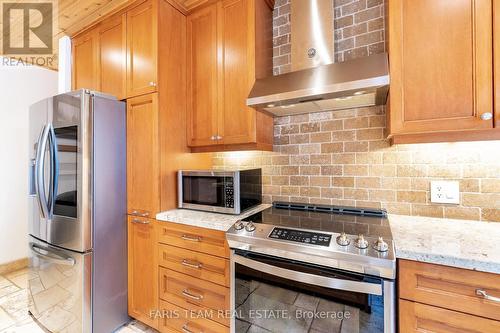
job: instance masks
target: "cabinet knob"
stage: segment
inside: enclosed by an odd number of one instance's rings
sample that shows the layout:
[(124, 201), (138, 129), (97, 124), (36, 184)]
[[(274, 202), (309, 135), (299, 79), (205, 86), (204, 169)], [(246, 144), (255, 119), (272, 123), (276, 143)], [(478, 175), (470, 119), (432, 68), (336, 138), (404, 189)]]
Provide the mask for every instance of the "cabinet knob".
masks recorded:
[(211, 136), (210, 140), (211, 139), (213, 141), (217, 140), (217, 138), (215, 135)]
[(217, 135), (216, 138), (216, 140), (221, 140), (223, 137), (219, 135)]
[(149, 86), (156, 86), (156, 82), (150, 81), (149, 84)]
[(490, 120), (494, 117), (493, 116), (491, 112), (488, 112), (481, 114), (480, 118), (483, 120)]

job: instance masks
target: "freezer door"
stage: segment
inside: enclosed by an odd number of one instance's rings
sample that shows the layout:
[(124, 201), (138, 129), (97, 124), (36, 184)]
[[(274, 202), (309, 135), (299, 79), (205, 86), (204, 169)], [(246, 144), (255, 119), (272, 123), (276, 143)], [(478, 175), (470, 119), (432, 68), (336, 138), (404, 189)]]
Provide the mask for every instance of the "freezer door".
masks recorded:
[[(91, 95), (87, 92), (81, 90), (71, 93), (58, 95), (33, 105), (30, 110), (30, 149), (31, 153), (30, 164), (30, 234), (50, 244), (74, 251), (83, 252), (92, 249), (91, 207), (92, 189), (92, 123), (91, 119), (92, 105)], [(40, 115), (45, 114), (45, 118)]]
[(92, 253), (81, 254), (56, 248), (30, 236), (29, 247), (29, 269), (28, 294), (30, 314), (39, 325), (52, 332), (92, 332), (91, 299)]

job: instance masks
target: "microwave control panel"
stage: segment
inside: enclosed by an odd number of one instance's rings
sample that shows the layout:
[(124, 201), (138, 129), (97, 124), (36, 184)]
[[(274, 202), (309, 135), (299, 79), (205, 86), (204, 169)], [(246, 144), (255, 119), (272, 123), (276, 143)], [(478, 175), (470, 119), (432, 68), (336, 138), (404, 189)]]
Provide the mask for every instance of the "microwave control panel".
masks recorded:
[(225, 200), (225, 207), (230, 208), (234, 208), (234, 187), (233, 178), (231, 177), (226, 177), (224, 182)]
[(270, 234), (269, 237), (270, 238), (296, 242), (316, 245), (323, 246), (329, 246), (331, 241), (331, 235), (320, 233), (291, 229), (281, 228), (275, 227)]

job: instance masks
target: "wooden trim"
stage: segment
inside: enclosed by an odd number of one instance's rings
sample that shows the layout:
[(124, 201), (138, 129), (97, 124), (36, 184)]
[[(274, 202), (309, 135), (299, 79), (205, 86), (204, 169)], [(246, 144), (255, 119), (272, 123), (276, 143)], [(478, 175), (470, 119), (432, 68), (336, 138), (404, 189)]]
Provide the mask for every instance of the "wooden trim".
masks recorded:
[(0, 275), (6, 274), (28, 267), (29, 262), (28, 258), (23, 258), (2, 264), (0, 264)]
[[(197, 10), (210, 5), (218, 1), (219, 0), (163, 0), (170, 3), (174, 7), (180, 11), (185, 15), (187, 15)], [(268, 7), (272, 10), (274, 9), (275, 1), (273, 0), (257, 0), (260, 1), (264, 1)]]
[(448, 142), (478, 141), (493, 140), (500, 140), (500, 129), (485, 129), (483, 130), (454, 131), (406, 134), (393, 134), (388, 137), (392, 144), (400, 144), (423, 143)]
[(266, 143), (251, 143), (247, 144), (238, 144), (222, 145), (214, 146), (192, 147), (191, 150), (192, 153), (215, 152), (241, 151), (257, 150), (262, 151), (273, 151), (273, 145)]

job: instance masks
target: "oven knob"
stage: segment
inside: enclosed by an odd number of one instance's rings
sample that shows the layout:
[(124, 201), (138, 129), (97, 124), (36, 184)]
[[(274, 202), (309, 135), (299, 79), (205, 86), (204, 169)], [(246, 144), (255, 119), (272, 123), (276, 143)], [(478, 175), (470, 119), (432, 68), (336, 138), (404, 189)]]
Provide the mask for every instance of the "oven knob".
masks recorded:
[(245, 230), (248, 232), (252, 232), (256, 229), (255, 225), (251, 222), (248, 222), (245, 227)]
[(384, 241), (382, 237), (378, 237), (378, 240), (373, 244), (373, 248), (378, 251), (380, 252), (384, 252), (388, 251), (388, 244)]
[(342, 246), (346, 246), (350, 244), (350, 240), (347, 237), (346, 233), (342, 232), (341, 235), (336, 238), (336, 240), (337, 244)]
[(362, 249), (366, 249), (368, 246), (369, 245), (367, 240), (363, 237), (365, 236), (361, 234), (359, 234), (357, 239), (356, 239), (354, 244), (357, 248)]
[(244, 224), (240, 221), (237, 221), (234, 225), (234, 229), (236, 230), (240, 230), (244, 228)]

